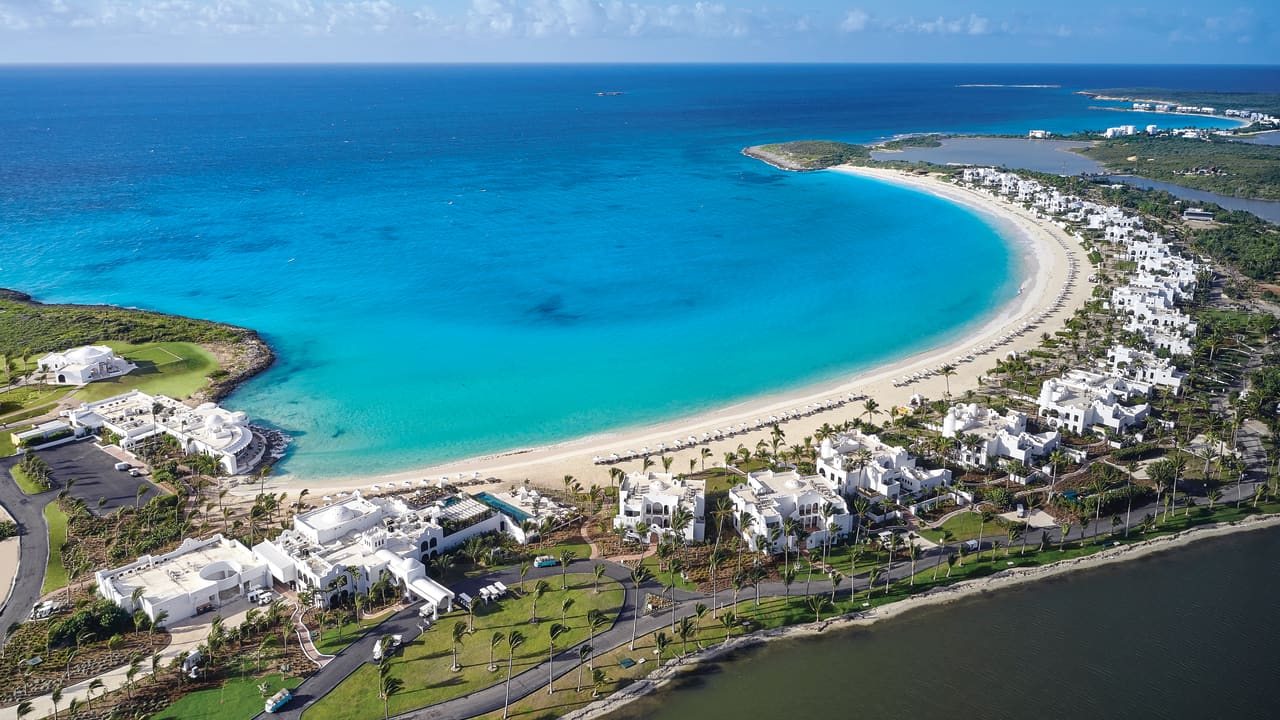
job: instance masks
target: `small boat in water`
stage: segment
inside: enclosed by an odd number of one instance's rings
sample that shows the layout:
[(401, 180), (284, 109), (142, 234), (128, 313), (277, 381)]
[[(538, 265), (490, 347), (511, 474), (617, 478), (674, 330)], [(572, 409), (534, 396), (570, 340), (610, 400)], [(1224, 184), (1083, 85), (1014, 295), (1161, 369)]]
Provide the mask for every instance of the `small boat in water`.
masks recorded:
[(600, 97), (619, 96), (626, 94), (622, 91), (599, 91), (594, 94)]

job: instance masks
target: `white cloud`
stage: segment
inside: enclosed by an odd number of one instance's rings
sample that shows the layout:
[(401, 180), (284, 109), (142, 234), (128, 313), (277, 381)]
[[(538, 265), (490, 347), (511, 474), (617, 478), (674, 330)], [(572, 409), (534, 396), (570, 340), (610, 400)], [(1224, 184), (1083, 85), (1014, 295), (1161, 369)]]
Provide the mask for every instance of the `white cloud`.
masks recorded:
[(861, 9), (855, 9), (847, 12), (843, 20), (840, 24), (840, 30), (847, 33), (852, 32), (859, 32), (867, 28), (870, 17), (868, 13)]
[(991, 24), (988, 18), (974, 14), (950, 18), (939, 16), (933, 19), (920, 21), (913, 18), (898, 22), (893, 25), (894, 29), (900, 32), (910, 32), (926, 34), (956, 34), (983, 35), (991, 33)]
[[(763, 32), (805, 32), (812, 24), (810, 18), (788, 10), (783, 0), (767, 0), (763, 6), (746, 7), (708, 0), (469, 0), (464, 6), (441, 10), (409, 0), (25, 0), (0, 0), (0, 31), (22, 31), (43, 26), (86, 29), (108, 29), (130, 33), (160, 33), (178, 36), (194, 33), (243, 35), (254, 33), (265, 36), (292, 33), (381, 33), (395, 30), (442, 36), (485, 38), (626, 37), (655, 35), (718, 38), (744, 37)], [(448, 7), (448, 0), (435, 0), (438, 6)]]

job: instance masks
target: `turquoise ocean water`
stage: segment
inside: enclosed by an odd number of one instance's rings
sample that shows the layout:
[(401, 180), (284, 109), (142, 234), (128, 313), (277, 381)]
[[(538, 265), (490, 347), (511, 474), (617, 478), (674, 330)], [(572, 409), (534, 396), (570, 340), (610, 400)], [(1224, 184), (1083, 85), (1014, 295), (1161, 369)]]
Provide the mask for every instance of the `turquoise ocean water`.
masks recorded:
[[(834, 173), (786, 174), (739, 155), (745, 145), (809, 137), (862, 141), (909, 131), (1023, 132), (1034, 127), (1058, 131), (1172, 120), (1094, 109), (1075, 89), (1119, 85), (1253, 89), (1274, 82), (1274, 71), (1148, 68), (917, 66), (530, 66), (420, 67), (0, 68), (0, 283), (48, 301), (111, 302), (231, 322), (260, 330), (279, 352), (279, 364), (227, 401), (298, 438), (283, 471), (313, 477), (388, 471), (567, 438), (719, 407), (752, 395), (830, 379), (926, 347), (973, 325), (1016, 294), (1019, 258), (988, 221), (934, 198)], [(972, 84), (1057, 84), (1057, 88), (959, 87)]]

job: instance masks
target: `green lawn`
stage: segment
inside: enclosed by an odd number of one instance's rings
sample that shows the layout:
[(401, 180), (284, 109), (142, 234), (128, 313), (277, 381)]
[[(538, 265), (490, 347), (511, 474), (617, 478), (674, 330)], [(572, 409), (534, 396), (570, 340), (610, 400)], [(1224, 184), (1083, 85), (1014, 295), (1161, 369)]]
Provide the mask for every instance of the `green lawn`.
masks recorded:
[[(568, 576), (569, 590), (561, 591), (558, 577), (547, 580), (552, 588), (538, 602), (539, 624), (530, 624), (532, 594), (521, 597), (512, 596), (489, 605), (479, 605), (474, 619), (475, 633), (466, 635), (458, 651), (462, 671), (451, 671), (452, 628), (457, 621), (468, 622), (465, 611), (457, 611), (445, 616), (431, 629), (405, 648), (392, 662), (392, 674), (405, 682), (405, 688), (391, 698), (390, 711), (393, 715), (445, 701), (502, 681), (505, 677), (505, 661), (495, 673), (488, 670), (491, 637), (495, 631), (506, 633), (519, 629), (527, 641), (517, 649), (514, 666), (516, 673), (537, 665), (548, 655), (548, 627), (560, 619), (562, 599), (568, 597), (576, 601), (565, 617), (570, 630), (557, 640), (557, 647), (566, 647), (587, 639), (586, 615), (589, 609), (600, 609), (613, 617), (622, 603), (623, 590), (619, 584), (606, 578), (598, 595), (592, 591), (594, 575), (574, 573)], [(384, 714), (375, 692), (377, 667), (370, 663), (361, 667), (334, 690), (307, 709), (303, 716), (308, 720), (375, 720)], [(505, 660), (506, 646), (504, 642), (495, 649), (495, 660)]]
[(151, 394), (160, 394), (179, 399), (186, 398), (207, 384), (208, 375), (219, 368), (213, 355), (196, 344), (184, 342), (165, 342), (138, 344), (106, 342), (112, 349), (138, 366), (136, 370), (126, 376), (91, 383), (78, 392), (74, 398), (83, 401), (95, 401), (123, 393), (135, 388)]
[(980, 514), (975, 512), (965, 512), (948, 519), (939, 529), (924, 529), (917, 532), (920, 536), (934, 542), (939, 542), (942, 536), (942, 529), (949, 530), (953, 535), (953, 542), (978, 538), (981, 530), (984, 539), (1005, 536), (1006, 531), (996, 524), (994, 520), (988, 519), (983, 530)]
[[(353, 620), (342, 624), (341, 628), (326, 626), (323, 631), (323, 639), (314, 643), (318, 651), (327, 655), (335, 655), (347, 647), (360, 637), (363, 631), (377, 626), (394, 614), (390, 609), (371, 619), (365, 619), (358, 624)], [(319, 630), (318, 626), (312, 630)]]
[[(57, 403), (50, 403), (25, 410), (20, 411), (4, 417), (0, 417), (0, 423), (13, 423), (28, 420), (48, 413), (52, 411), (57, 407)], [(12, 432), (12, 430), (7, 430), (4, 432)]]
[(10, 468), (9, 472), (21, 490), (26, 494), (34, 496), (48, 491), (41, 487), (31, 480), (29, 476), (20, 468), (16, 466)]
[(41, 592), (43, 594), (65, 587), (68, 581), (66, 571), (61, 560), (61, 550), (67, 539), (67, 531), (68, 517), (58, 506), (56, 502), (50, 502), (45, 508), (44, 513), (49, 529), (49, 556)]
[(25, 385), (0, 392), (0, 421), (12, 421), (20, 418), (10, 416), (20, 411), (25, 411), (55, 403), (71, 390), (71, 386), (41, 385)]
[(14, 428), (7, 428), (0, 432), (0, 457), (7, 457), (16, 453), (16, 448), (11, 439), (12, 434), (30, 429), (31, 426), (21, 426)]
[(258, 688), (259, 684), (266, 683), (268, 687), (268, 697), (283, 687), (295, 688), (302, 680), (277, 673), (259, 677), (239, 677), (230, 679), (221, 687), (198, 691), (185, 696), (153, 716), (157, 720), (247, 720), (262, 712), (265, 700)]
[[(671, 580), (671, 576), (665, 569), (665, 563), (662, 563), (663, 571), (659, 571), (660, 563), (659, 558), (655, 555), (650, 555), (642, 560), (642, 565), (648, 568), (653, 575), (657, 580), (665, 585)], [(681, 578), (679, 574), (676, 574), (674, 579), (678, 588), (693, 591), (697, 589), (695, 583), (688, 582)]]

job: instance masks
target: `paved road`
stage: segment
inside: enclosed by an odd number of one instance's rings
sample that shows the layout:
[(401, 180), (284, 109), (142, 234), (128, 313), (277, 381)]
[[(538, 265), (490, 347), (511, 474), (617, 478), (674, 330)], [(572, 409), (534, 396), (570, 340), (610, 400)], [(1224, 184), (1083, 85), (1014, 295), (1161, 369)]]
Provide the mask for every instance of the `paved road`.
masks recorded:
[[(338, 655), (329, 665), (313, 674), (295, 691), (296, 700), (275, 717), (298, 720), (308, 705), (324, 695), (371, 658), (373, 645), (382, 634), (403, 634), (408, 641), (419, 636), (415, 607), (400, 613)], [(398, 715), (401, 720), (461, 720), (500, 709), (504, 704), (506, 687), (501, 683), (440, 704)], [(1256, 484), (1265, 480), (1265, 456), (1259, 436), (1263, 429), (1260, 423), (1244, 423), (1239, 438), (1246, 467), (1244, 483), (1223, 485), (1220, 503), (1251, 502)], [(626, 590), (623, 605), (614, 626), (597, 636), (594, 644), (600, 654), (629, 643), (635, 608), (628, 567), (605, 561), (607, 576), (621, 582)], [(544, 662), (511, 677), (511, 702), (545, 688), (549, 670)], [(455, 584), (454, 589), (478, 597), (478, 588), (498, 580), (513, 588), (519, 584), (518, 569), (508, 568)], [(1065, 541), (1106, 539), (1112, 528), (1111, 516), (1105, 516), (1085, 530), (1073, 523)], [(947, 556), (956, 552), (956, 544), (930, 550), (916, 562), (915, 572), (924, 572), (945, 564)], [(692, 615), (696, 599), (710, 604), (710, 594), (677, 591), (676, 618)], [(577, 669), (576, 645), (560, 651), (554, 658), (554, 676), (560, 677)], [(642, 615), (638, 622), (638, 636), (669, 626), (672, 616), (665, 612), (650, 616)], [(1051, 546), (1063, 540), (1060, 527), (1028, 532), (1026, 544), (1033, 548), (1043, 536)], [(1132, 525), (1138, 525), (1148, 514), (1157, 515), (1164, 510), (1152, 501), (1133, 507), (1130, 514)], [(901, 555), (887, 579), (882, 572), (877, 588), (886, 579), (896, 582), (910, 576), (912, 567)], [(867, 574), (841, 580), (836, 592), (864, 591), (867, 581)], [(788, 591), (780, 582), (761, 583), (760, 598), (782, 596)], [(525, 582), (559, 576), (559, 568), (532, 569)], [(1008, 539), (1001, 534), (984, 540), (982, 550), (993, 553)], [(829, 578), (814, 578), (812, 589), (816, 593), (829, 593), (831, 589)], [(577, 573), (587, 570), (599, 560), (578, 560), (569, 568)], [(732, 601), (732, 589), (724, 589), (717, 596), (718, 605)], [(746, 587), (739, 597), (745, 603), (755, 596), (754, 588)], [(641, 587), (646, 592), (662, 592), (658, 581)], [(803, 592), (803, 585), (798, 582), (789, 593), (795, 597)], [(1010, 548), (1011, 560), (1021, 545), (1020, 541)], [(1116, 516), (1123, 528), (1125, 512)]]
[[(362, 665), (371, 661), (374, 644), (384, 634), (403, 634), (406, 644), (420, 635), (416, 605), (397, 614), (338, 654), (330, 663), (306, 679), (294, 692), (295, 700), (275, 715), (260, 714), (261, 719), (298, 720), (308, 705), (329, 692)], [(468, 717), (502, 707), (504, 683), (436, 706), (402, 715), (407, 718)], [(629, 567), (605, 561), (607, 576), (624, 584), (624, 603), (614, 627), (596, 636), (596, 645), (600, 652), (630, 640), (634, 589), (630, 582)], [(508, 568), (453, 584), (450, 589), (476, 596), (480, 587), (499, 580), (511, 588), (519, 587), (518, 568)], [(545, 685), (547, 678), (545, 662), (511, 678), (511, 693), (513, 700)], [(557, 677), (576, 668), (576, 645), (556, 654)], [(671, 615), (665, 613), (657, 617), (641, 617), (638, 633), (642, 635), (669, 624)], [(546, 577), (555, 587), (560, 568), (533, 568), (524, 580), (527, 584)], [(692, 612), (692, 604), (684, 601), (704, 595), (677, 590), (676, 598), (681, 604), (676, 617)], [(580, 573), (589, 571), (598, 560), (577, 560), (568, 567), (570, 572)], [(642, 586), (642, 593), (661, 591), (662, 586), (655, 581)]]
[(0, 502), (13, 517), (19, 529), (20, 567), (14, 586), (0, 614), (0, 648), (7, 636), (4, 632), (12, 624), (26, 620), (39, 597), (49, 553), (47, 527), (43, 513), (44, 507), (56, 497), (56, 492), (52, 491), (34, 496), (23, 494), (7, 471), (18, 462), (18, 457), (0, 458)]

